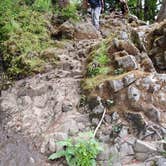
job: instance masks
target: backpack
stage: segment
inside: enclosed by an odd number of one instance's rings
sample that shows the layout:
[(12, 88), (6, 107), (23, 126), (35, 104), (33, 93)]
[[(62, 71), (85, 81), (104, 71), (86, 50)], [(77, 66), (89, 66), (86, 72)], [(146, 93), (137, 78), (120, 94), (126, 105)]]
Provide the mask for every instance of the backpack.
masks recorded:
[(100, 4), (99, 0), (88, 0), (88, 1), (90, 4), (92, 8), (98, 7), (99, 3)]

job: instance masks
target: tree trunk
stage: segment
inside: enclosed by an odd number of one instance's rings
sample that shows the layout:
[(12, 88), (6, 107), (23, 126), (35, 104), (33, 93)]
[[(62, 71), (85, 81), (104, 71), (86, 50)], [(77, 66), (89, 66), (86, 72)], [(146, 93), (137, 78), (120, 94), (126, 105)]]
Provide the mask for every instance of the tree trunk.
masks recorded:
[(163, 0), (161, 8), (157, 17), (157, 21), (160, 22), (164, 20), (165, 18), (166, 20), (166, 0)]

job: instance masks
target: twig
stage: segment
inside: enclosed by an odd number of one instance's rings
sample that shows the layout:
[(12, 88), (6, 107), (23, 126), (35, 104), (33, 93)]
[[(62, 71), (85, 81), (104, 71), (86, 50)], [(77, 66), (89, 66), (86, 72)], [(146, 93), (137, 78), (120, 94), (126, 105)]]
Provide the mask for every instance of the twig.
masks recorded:
[(94, 137), (95, 137), (98, 130), (101, 125), (103, 120), (105, 116), (105, 114), (107, 110), (105, 107), (102, 117), (101, 118), (101, 119), (94, 132)]

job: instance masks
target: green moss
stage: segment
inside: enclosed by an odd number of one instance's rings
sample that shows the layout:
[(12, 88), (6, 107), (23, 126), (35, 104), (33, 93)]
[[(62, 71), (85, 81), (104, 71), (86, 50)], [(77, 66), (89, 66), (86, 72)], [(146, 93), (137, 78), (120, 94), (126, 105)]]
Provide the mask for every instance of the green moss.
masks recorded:
[(121, 79), (130, 73), (132, 73), (132, 71), (126, 73), (124, 73), (120, 75), (105, 75), (101, 74), (96, 76), (92, 78), (85, 78), (87, 79), (83, 80), (82, 85), (83, 90), (88, 91), (92, 91), (96, 87), (102, 83), (106, 81), (115, 80)]
[[(49, 33), (46, 26), (48, 21), (45, 17), (44, 13), (39, 13), (41, 12), (36, 11), (25, 5), (20, 5), (17, 0), (11, 1), (7, 0), (2, 1), (4, 2), (0, 2), (0, 9), (2, 8), (0, 20), (1, 24), (0, 29), (0, 33), (3, 33), (0, 41), (1, 51), (3, 55), (4, 66), (9, 77), (16, 79), (26, 76), (30, 74), (42, 71), (44, 67), (45, 62), (49, 62), (47, 59), (43, 59), (39, 56), (40, 52), (51, 46), (53, 47), (55, 46), (54, 42), (50, 38)], [(54, 59), (50, 60), (54, 64), (56, 60), (56, 56), (54, 61)]]
[(104, 75), (109, 73), (110, 71), (109, 62), (110, 64), (110, 58), (108, 57), (107, 50), (107, 45), (103, 42), (102, 42), (97, 49), (92, 51), (89, 56), (88, 61), (89, 64), (87, 66), (87, 76), (90, 77), (94, 77), (100, 74), (104, 74)]

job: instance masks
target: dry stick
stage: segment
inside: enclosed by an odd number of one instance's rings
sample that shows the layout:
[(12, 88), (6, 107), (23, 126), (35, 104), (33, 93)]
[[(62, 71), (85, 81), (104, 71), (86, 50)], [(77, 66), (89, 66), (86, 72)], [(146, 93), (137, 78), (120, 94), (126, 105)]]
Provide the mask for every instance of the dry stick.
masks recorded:
[(98, 130), (101, 125), (103, 120), (105, 116), (105, 114), (107, 110), (105, 107), (102, 117), (101, 118), (101, 119), (94, 132), (94, 137), (95, 137)]

